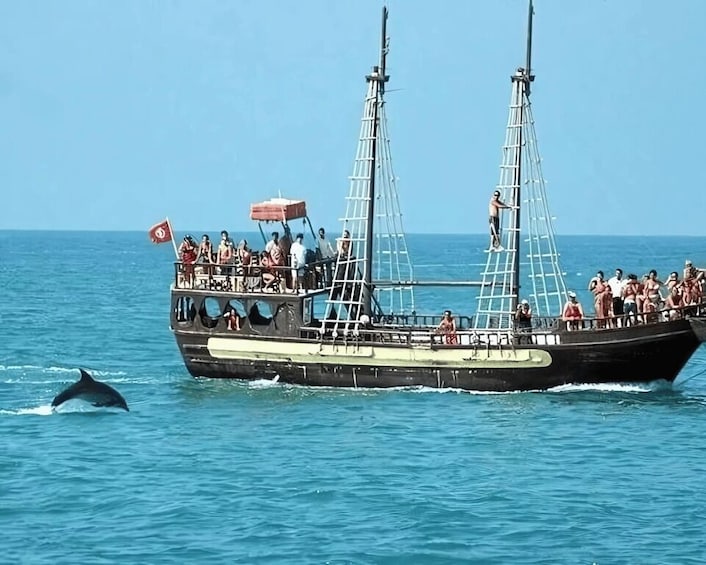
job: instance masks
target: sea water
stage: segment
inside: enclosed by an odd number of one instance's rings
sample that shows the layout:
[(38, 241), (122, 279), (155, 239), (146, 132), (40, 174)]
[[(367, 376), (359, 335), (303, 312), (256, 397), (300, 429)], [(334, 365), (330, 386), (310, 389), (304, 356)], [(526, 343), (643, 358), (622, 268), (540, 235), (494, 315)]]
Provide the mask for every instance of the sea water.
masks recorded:
[[(543, 393), (477, 394), (452, 390), (355, 390), (294, 387), (263, 380), (249, 383), (194, 379), (186, 372), (169, 329), (169, 291), (174, 253), (170, 245), (152, 246), (143, 233), (0, 232), (0, 325), (0, 562), (7, 563), (672, 563), (706, 562), (706, 352), (700, 348), (672, 386), (657, 382), (651, 385), (569, 386)], [(558, 239), (569, 286), (583, 292), (598, 268), (611, 276), (616, 266), (639, 275), (655, 267), (663, 280), (671, 269), (680, 271), (686, 258), (706, 267), (706, 238), (608, 237), (563, 237)], [(487, 237), (419, 235), (408, 238), (417, 278), (437, 278), (440, 270), (469, 281), (479, 279)], [(78, 401), (52, 412), (51, 398), (79, 377), (78, 366), (121, 391), (131, 412), (97, 409)], [(419, 288), (418, 312), (471, 311), (467, 290)], [(579, 293), (590, 313), (590, 297)]]

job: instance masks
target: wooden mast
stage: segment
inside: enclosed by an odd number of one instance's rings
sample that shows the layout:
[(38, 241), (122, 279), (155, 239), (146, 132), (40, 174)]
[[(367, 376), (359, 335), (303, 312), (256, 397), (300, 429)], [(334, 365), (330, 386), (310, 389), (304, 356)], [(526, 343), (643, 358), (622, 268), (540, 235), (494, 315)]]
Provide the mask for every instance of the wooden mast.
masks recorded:
[(513, 212), (515, 217), (514, 225), (515, 229), (513, 234), (514, 242), (513, 247), (515, 251), (513, 263), (512, 291), (513, 301), (511, 308), (512, 313), (516, 309), (520, 291), (520, 248), (521, 238), (520, 234), (521, 226), (521, 201), (523, 144), (525, 143), (523, 132), (525, 117), (525, 97), (529, 104), (530, 84), (535, 78), (531, 73), (531, 61), (533, 10), (533, 1), (529, 0), (526, 52), (526, 62), (524, 68), (519, 68), (512, 78), (512, 82), (519, 81), (519, 111), (517, 159), (517, 164), (513, 181), (514, 189), (514, 207)]
[(367, 208), (367, 220), (365, 238), (365, 253), (366, 265), (364, 270), (363, 307), (367, 314), (371, 314), (373, 257), (375, 213), (375, 181), (377, 165), (377, 147), (379, 131), (379, 113), (384, 91), (384, 84), (390, 79), (385, 73), (387, 47), (386, 28), (388, 13), (387, 7), (383, 7), (382, 14), (380, 62), (378, 66), (374, 66), (371, 74), (366, 76), (366, 81), (378, 83), (375, 94), (371, 140), (371, 150), (369, 172), (369, 188)]

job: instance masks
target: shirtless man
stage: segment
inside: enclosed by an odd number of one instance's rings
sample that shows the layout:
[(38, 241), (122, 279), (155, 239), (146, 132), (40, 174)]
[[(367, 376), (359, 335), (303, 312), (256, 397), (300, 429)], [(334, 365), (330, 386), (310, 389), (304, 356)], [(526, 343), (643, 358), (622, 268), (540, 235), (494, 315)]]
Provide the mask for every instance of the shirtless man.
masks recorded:
[(625, 325), (634, 325), (637, 321), (637, 315), (638, 311), (637, 302), (638, 295), (640, 294), (640, 285), (635, 274), (630, 274), (625, 284), (622, 289), (621, 293), (623, 301), (625, 320)]
[(669, 288), (669, 292), (664, 302), (665, 314), (668, 320), (672, 320), (680, 318), (682, 313), (680, 309), (684, 306), (681, 288), (681, 283), (670, 286)]
[(490, 228), (491, 246), (490, 251), (502, 251), (500, 235), (500, 219), (499, 215), (501, 209), (511, 208), (500, 200), (500, 191), (496, 190), (490, 200), (489, 205), (489, 220)]

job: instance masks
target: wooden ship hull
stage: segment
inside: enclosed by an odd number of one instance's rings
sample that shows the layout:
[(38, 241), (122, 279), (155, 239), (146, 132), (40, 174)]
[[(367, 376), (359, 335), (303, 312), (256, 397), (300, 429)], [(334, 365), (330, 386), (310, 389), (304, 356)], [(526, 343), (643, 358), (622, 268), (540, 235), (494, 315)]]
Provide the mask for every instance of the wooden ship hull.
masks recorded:
[[(446, 388), (492, 392), (545, 390), (568, 384), (645, 383), (661, 380), (672, 382), (706, 336), (706, 318), (695, 316), (619, 328), (572, 331), (541, 331), (513, 336), (462, 330), (457, 333), (458, 344), (450, 345), (430, 327), (416, 326), (373, 325), (345, 338), (321, 335), (318, 324), (303, 319), (305, 295), (205, 294), (200, 298), (195, 292), (174, 289), (172, 325), (178, 346), (188, 371), (195, 377), (226, 378), (249, 380), (266, 379), (295, 385), (362, 388), (417, 387)], [(288, 311), (286, 320), (272, 320), (266, 325), (252, 325), (246, 317), (239, 332), (228, 331), (224, 320), (202, 320), (198, 315), (187, 321), (178, 319), (180, 297), (187, 296), (198, 302), (207, 296), (224, 304), (233, 299), (245, 302), (269, 300), (273, 311)], [(508, 343), (493, 343), (505, 337)]]

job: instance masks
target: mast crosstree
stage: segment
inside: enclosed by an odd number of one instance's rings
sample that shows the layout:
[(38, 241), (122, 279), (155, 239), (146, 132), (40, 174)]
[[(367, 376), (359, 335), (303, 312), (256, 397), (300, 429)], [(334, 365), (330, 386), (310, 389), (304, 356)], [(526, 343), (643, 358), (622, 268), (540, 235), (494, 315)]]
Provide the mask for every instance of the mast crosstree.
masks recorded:
[[(414, 278), (403, 227), (396, 178), (393, 172), (384, 93), (385, 85), (389, 78), (386, 72), (386, 58), (388, 50), (388, 39), (386, 35), (387, 9), (383, 7), (380, 61), (366, 77), (367, 87), (360, 133), (346, 204), (341, 236), (337, 241), (338, 253), (332, 286), (327, 303), (327, 316), (323, 326), (335, 331), (358, 328), (361, 315), (374, 316), (411, 313), (414, 309), (414, 293), (410, 283)], [(398, 284), (376, 288), (375, 280), (394, 281)]]
[(501, 200), (511, 208), (501, 213), (501, 251), (490, 250), (482, 276), (474, 327), (478, 329), (512, 329), (514, 325), (514, 314), (520, 299), (528, 299), (536, 316), (557, 316), (560, 312), (567, 292), (559, 262), (552, 220), (547, 203), (546, 184), (542, 171), (530, 99), (530, 86), (534, 78), (530, 68), (531, 60), (533, 3), (529, 3), (526, 66), (518, 68), (511, 78), (512, 89), (505, 140), (503, 148), (499, 182), (496, 188), (501, 194)]

